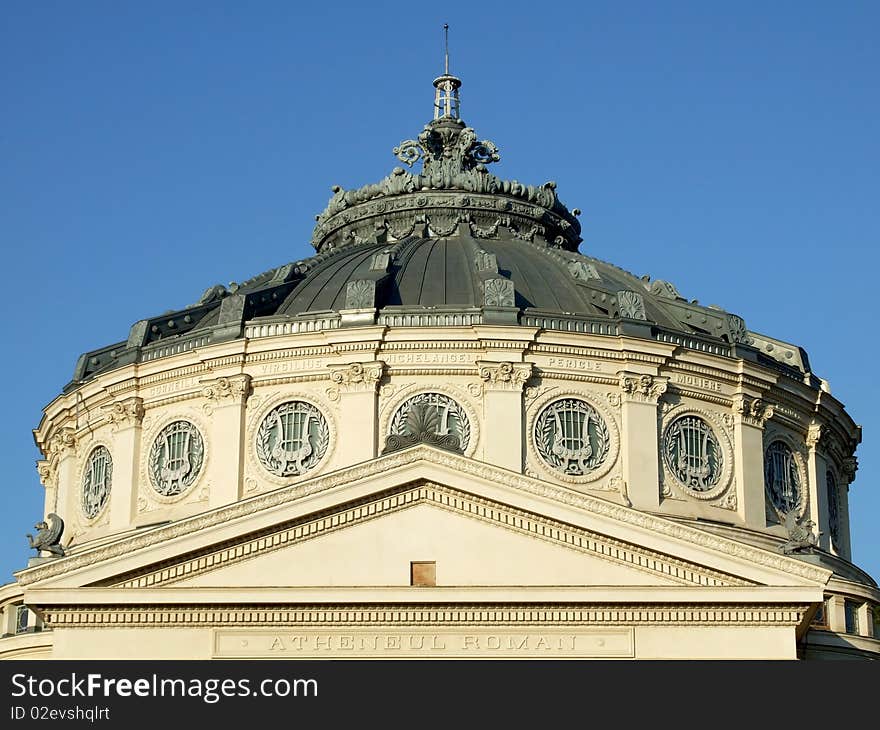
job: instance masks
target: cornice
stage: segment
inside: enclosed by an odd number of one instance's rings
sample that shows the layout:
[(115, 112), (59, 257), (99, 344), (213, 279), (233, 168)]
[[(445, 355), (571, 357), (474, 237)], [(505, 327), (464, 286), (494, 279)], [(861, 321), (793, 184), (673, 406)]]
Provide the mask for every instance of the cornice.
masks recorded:
[(336, 351), (332, 346), (326, 345), (318, 345), (314, 346), (263, 351), (251, 351), (247, 353), (245, 363), (262, 363), (267, 361), (280, 360), (303, 358), (318, 358), (336, 355)]
[(616, 604), (518, 604), (506, 602), (495, 604), (369, 604), (254, 605), (243, 607), (239, 605), (209, 604), (122, 606), (118, 605), (84, 606), (45, 606), (40, 609), (45, 623), (52, 628), (71, 626), (92, 628), (130, 626), (170, 627), (193, 626), (219, 627), (228, 626), (309, 626), (332, 627), (355, 626), (612, 626), (798, 626), (812, 606), (808, 604), (719, 604), (711, 605), (677, 604), (638, 604), (627, 606)]
[(479, 350), (483, 349), (483, 344), (478, 340), (436, 340), (419, 340), (389, 341), (383, 342), (379, 352), (386, 352), (441, 349), (442, 350)]
[(739, 381), (739, 375), (718, 367), (708, 366), (704, 364), (697, 364), (689, 361), (686, 357), (687, 353), (683, 353), (680, 355), (673, 355), (668, 361), (665, 366), (665, 370), (663, 374), (672, 376), (677, 372), (692, 374), (698, 374), (729, 385), (733, 388)]
[(388, 377), (405, 375), (408, 376), (439, 375), (448, 376), (463, 376), (476, 377), (478, 373), (477, 368), (465, 365), (457, 368), (439, 365), (435, 367), (431, 367), (427, 365), (413, 366), (402, 364), (388, 367), (387, 372)]
[(212, 372), (206, 363), (200, 362), (196, 364), (177, 366), (151, 374), (146, 374), (139, 377), (138, 382), (140, 388), (148, 387), (169, 381)]
[(669, 392), (719, 406), (725, 409), (732, 409), (732, 399), (713, 395), (700, 390), (685, 387), (669, 382)]
[(754, 565), (785, 572), (803, 579), (824, 585), (832, 572), (786, 556), (776, 554), (592, 496), (457, 455), (422, 445), (384, 456), (294, 485), (285, 487), (113, 542), (103, 546), (84, 550), (45, 564), (17, 572), (14, 577), (24, 586), (184, 536), (209, 527), (222, 524), (340, 486), (421, 462), (435, 464), (459, 474), (495, 482), (537, 497), (547, 499), (667, 537), (683, 541)]
[(543, 380), (552, 380), (589, 383), (598, 385), (613, 386), (619, 385), (619, 379), (609, 375), (596, 375), (572, 372), (568, 370), (551, 368), (544, 368), (535, 366), (535, 374), (540, 376)]
[(169, 561), (111, 584), (115, 587), (136, 588), (168, 585), (225, 567), (421, 504), (429, 504), (465, 517), (476, 519), (531, 538), (535, 538), (597, 557), (608, 562), (629, 567), (681, 585), (740, 586), (752, 584), (733, 576), (602, 535), (436, 484), (426, 484), (418, 487), (398, 489), (384, 495), (326, 511), (318, 516), (310, 515), (287, 525), (205, 550), (181, 560)]
[[(843, 441), (858, 441), (858, 430), (842, 405), (828, 392), (798, 381), (780, 381), (779, 374), (761, 364), (691, 351), (681, 351), (662, 343), (630, 337), (616, 338), (510, 326), (472, 325), (437, 329), (420, 327), (402, 328), (373, 327), (302, 333), (287, 336), (289, 341), (268, 345), (261, 341), (242, 340), (209, 345), (196, 352), (188, 352), (125, 366), (89, 380), (70, 392), (61, 395), (46, 406), (45, 415), (35, 433), (38, 443), (45, 443), (53, 428), (67, 423), (77, 407), (99, 408), (107, 403), (107, 394), (112, 402), (138, 396), (148, 402), (175, 402), (162, 399), (153, 401), (148, 389), (184, 379), (212, 374), (225, 367), (260, 364), (300, 358), (313, 358), (370, 352), (370, 359), (384, 352), (456, 350), (488, 353), (499, 350), (513, 350), (524, 356), (536, 354), (591, 358), (613, 363), (630, 362), (639, 366), (650, 365), (664, 368), (663, 376), (678, 370), (704, 374), (751, 396), (769, 397), (777, 406), (777, 417), (783, 421), (789, 418), (800, 428), (805, 428), (814, 412), (841, 430)], [(695, 388), (689, 395), (709, 400)], [(273, 349), (289, 343), (302, 345)], [(516, 361), (519, 357), (496, 359)]]
[(541, 342), (533, 345), (530, 350), (533, 354), (557, 354), (595, 359), (620, 360), (626, 359), (626, 354), (619, 350), (615, 349), (598, 349), (594, 347), (566, 345), (559, 345)]

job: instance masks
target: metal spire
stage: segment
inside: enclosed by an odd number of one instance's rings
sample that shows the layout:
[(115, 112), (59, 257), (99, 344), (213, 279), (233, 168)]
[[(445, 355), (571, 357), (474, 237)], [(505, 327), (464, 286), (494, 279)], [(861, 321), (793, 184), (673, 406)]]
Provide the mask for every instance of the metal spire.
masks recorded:
[(459, 119), (459, 112), (460, 102), (458, 90), (462, 83), (460, 79), (450, 74), (449, 69), (448, 24), (444, 24), (445, 45), (444, 74), (434, 80), (433, 84), (435, 88), (434, 119), (447, 118)]

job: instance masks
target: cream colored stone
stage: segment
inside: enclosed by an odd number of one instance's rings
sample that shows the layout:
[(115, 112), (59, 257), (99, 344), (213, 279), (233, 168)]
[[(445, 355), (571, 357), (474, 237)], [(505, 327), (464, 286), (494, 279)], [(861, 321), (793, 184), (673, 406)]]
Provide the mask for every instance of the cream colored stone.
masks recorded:
[[(844, 580), (821, 565), (779, 553), (785, 531), (765, 519), (763, 449), (773, 433), (783, 434), (802, 452), (806, 516), (827, 525), (823, 474), (827, 465), (840, 473), (842, 546), (849, 556), (847, 501), (845, 412), (833, 398), (756, 364), (682, 349), (668, 343), (501, 326), (407, 327), (368, 326), (296, 333), (289, 327), (250, 324), (247, 338), (119, 368), (54, 399), (34, 435), (46, 458), (40, 462), (48, 512), (57, 511), (70, 526), (68, 556), (18, 572), (16, 584), (0, 588), (0, 604), (7, 619), (23, 600), (45, 621), (47, 630), (0, 639), (0, 657), (143, 658), (404, 656), (796, 659), (807, 634), (807, 654), (880, 653), (880, 643), (864, 629), (855, 649), (843, 641), (845, 598), (860, 600), (860, 626), (880, 595), (871, 585)], [(532, 433), (540, 409), (558, 397), (579, 397), (590, 403), (607, 424), (611, 446), (601, 469), (581, 477), (564, 474), (541, 462)], [(278, 478), (259, 464), (254, 440), (262, 418), (277, 404), (292, 399), (304, 399), (322, 411), (331, 433), (327, 454), (308, 473)], [(707, 498), (670, 483), (662, 464), (662, 431), (677, 412), (700, 413), (720, 435), (728, 462), (724, 485)], [(434, 391), (454, 397), (471, 419), (471, 442), (463, 455), (423, 446), (381, 456), (393, 413), (409, 396)], [(205, 440), (205, 461), (197, 481), (181, 494), (163, 498), (150, 484), (147, 461), (153, 440), (165, 424), (183, 418), (196, 424)], [(114, 480), (107, 515), (89, 522), (79, 517), (81, 472), (90, 447), (105, 442), (114, 458)], [(436, 561), (436, 586), (409, 586), (412, 561)], [(827, 596), (831, 631), (810, 631), (807, 623)], [(97, 415), (94, 423), (76, 420), (84, 410)]]

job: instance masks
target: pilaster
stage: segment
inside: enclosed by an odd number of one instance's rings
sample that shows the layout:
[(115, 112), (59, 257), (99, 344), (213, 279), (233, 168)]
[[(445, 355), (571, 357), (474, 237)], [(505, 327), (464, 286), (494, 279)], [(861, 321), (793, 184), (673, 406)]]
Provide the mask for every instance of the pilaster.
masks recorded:
[(764, 449), (763, 439), (765, 422), (772, 417), (774, 412), (772, 407), (759, 398), (740, 393), (734, 396), (733, 408), (734, 424), (734, 457), (739, 514), (747, 526), (764, 529), (767, 523), (763, 457)]
[(846, 633), (845, 598), (840, 595), (832, 595), (827, 601), (828, 626), (832, 632), (841, 633)]
[(333, 385), (327, 391), (329, 398), (339, 403), (339, 424), (344, 427), (340, 432), (348, 435), (348, 439), (336, 449), (335, 464), (336, 468), (347, 466), (374, 458), (378, 452), (378, 402), (377, 398), (378, 386), (385, 370), (385, 363), (381, 361), (350, 363), (344, 366), (331, 366), (330, 379)]
[[(76, 452), (77, 438), (73, 428), (63, 426), (52, 438), (49, 460), (54, 466), (58, 513), (63, 519), (69, 519), (68, 511), (76, 493)], [(53, 510), (44, 508), (44, 516)]]
[(144, 413), (143, 400), (137, 396), (117, 401), (105, 408), (105, 415), (114, 434), (112, 455), (113, 463), (113, 473), (109, 499), (109, 515), (110, 527), (112, 531), (129, 529), (136, 512), (136, 504), (138, 488), (138, 466), (140, 455), (142, 427)]
[(857, 610), (858, 614), (859, 634), (871, 638), (877, 638), (874, 634), (874, 628), (873, 613), (871, 609), (871, 605), (867, 602), (863, 602)]
[(522, 393), (524, 386), (532, 374), (532, 365), (527, 363), (477, 361), (479, 376), (483, 382), (484, 434), (483, 458), (486, 462), (518, 472), (522, 471), (525, 456), (524, 452), (526, 440), (524, 430)]
[(209, 446), (211, 454), (205, 479), (210, 486), (209, 507), (213, 508), (237, 502), (242, 492), (245, 446), (245, 415), (246, 403), (251, 391), (251, 375), (239, 374), (232, 376), (201, 381), (204, 402), (203, 409), (212, 419), (212, 442)]
[(809, 505), (809, 517), (817, 526), (819, 533), (818, 547), (827, 551), (831, 551), (831, 542), (827, 482), (826, 476), (827, 468), (827, 463), (824, 457), (820, 452), (818, 447), (823, 434), (823, 426), (815, 422), (809, 425), (806, 440), (808, 450), (807, 469), (810, 494)]
[(36, 461), (36, 466), (40, 482), (45, 489), (44, 504), (44, 513), (57, 512), (58, 508), (57, 499), (58, 499), (57, 488), (57, 472), (49, 459), (44, 459)]
[(622, 472), (628, 498), (634, 508), (655, 511), (659, 509), (660, 499), (658, 412), (658, 403), (661, 396), (666, 392), (668, 380), (662, 377), (621, 371), (618, 375), (622, 393), (621, 404), (622, 440), (626, 447), (623, 452)]
[(849, 486), (854, 481), (858, 467), (858, 461), (854, 455), (843, 459), (842, 482), (839, 486), (839, 492), (840, 548), (841, 556), (848, 560), (851, 560), (851, 545), (849, 499)]

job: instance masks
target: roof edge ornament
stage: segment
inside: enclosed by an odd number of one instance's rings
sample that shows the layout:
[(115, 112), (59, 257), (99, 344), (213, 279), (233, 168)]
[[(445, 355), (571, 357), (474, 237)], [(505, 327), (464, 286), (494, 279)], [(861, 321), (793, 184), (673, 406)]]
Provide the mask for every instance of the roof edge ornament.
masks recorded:
[(405, 140), (393, 149), (393, 154), (409, 167), (419, 160), (423, 160), (422, 178), (427, 178), (428, 187), (439, 188), (474, 185), (472, 181), (459, 179), (462, 173), (476, 172), (483, 173), (487, 164), (500, 161), (500, 155), (495, 144), (488, 140), (478, 141), (475, 129), (465, 126), (461, 120), (443, 117), (430, 122), (416, 140)]

